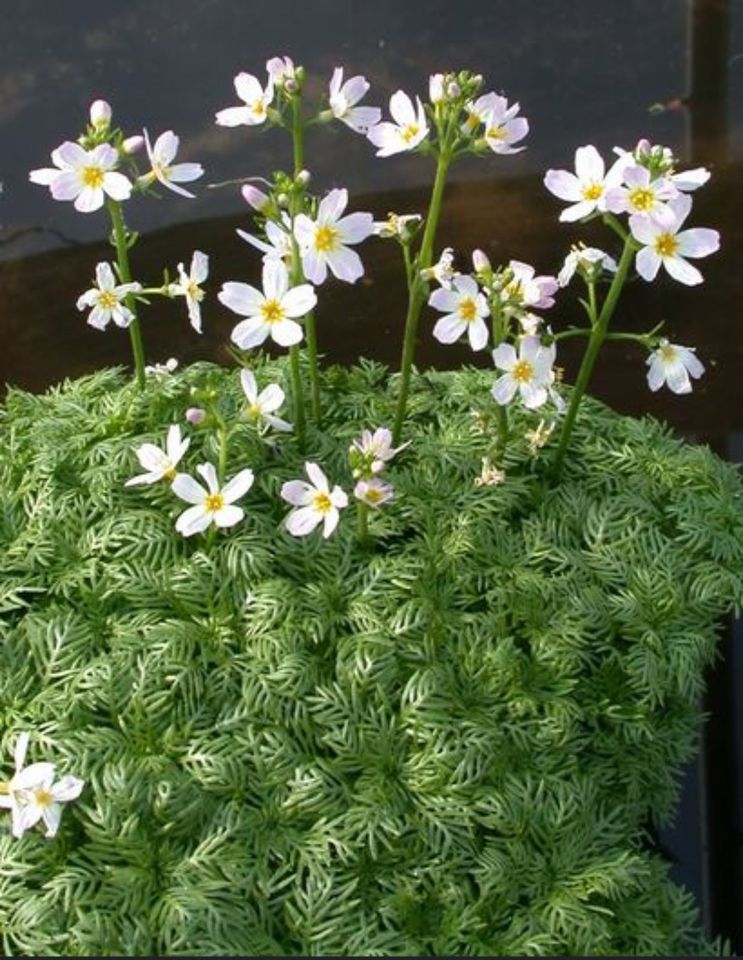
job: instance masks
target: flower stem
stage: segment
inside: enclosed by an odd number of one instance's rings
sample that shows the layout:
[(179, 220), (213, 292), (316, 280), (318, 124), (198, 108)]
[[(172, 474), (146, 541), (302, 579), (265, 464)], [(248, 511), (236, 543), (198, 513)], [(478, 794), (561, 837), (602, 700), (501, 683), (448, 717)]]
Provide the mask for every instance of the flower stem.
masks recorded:
[(563, 424), (558, 447), (552, 467), (552, 475), (555, 480), (559, 479), (564, 459), (582, 398), (587, 388), (600, 349), (607, 336), (608, 327), (618, 299), (627, 277), (636, 247), (632, 237), (627, 235), (618, 268), (598, 316), (591, 317), (593, 327), (576, 382), (573, 388), (570, 404)]
[[(492, 461), (496, 466), (500, 465), (506, 449), (509, 437), (509, 422), (507, 406), (499, 404), (495, 401), (496, 405), (497, 425), (497, 439)], [(509, 321), (504, 317), (499, 293), (496, 292), (490, 302), (492, 323), (493, 343), (494, 349), (505, 340)]]
[[(132, 278), (129, 262), (127, 233), (120, 202), (109, 199), (107, 205), (112, 225), (114, 245), (116, 250), (119, 275), (122, 284), (130, 283)], [(136, 379), (139, 388), (143, 389), (145, 385), (144, 358), (144, 350), (139, 322), (137, 317), (135, 297), (130, 293), (124, 299), (125, 305), (133, 313), (133, 318), (128, 327), (133, 355)]]
[(393, 443), (399, 443), (406, 411), (419, 317), (425, 298), (425, 289), (421, 276), (421, 271), (430, 268), (435, 237), (441, 210), (444, 189), (451, 157), (447, 149), (443, 147), (438, 157), (436, 172), (426, 223), (415, 274), (410, 278), (408, 308), (406, 318), (401, 367), (400, 391), (393, 431)]
[(294, 400), (294, 427), (300, 450), (304, 450), (305, 434), (305, 416), (302, 386), (299, 348), (296, 344), (289, 347), (292, 388)]
[(368, 516), (369, 508), (367, 504), (357, 500), (357, 522), (358, 520), (357, 532), (359, 543), (363, 546), (367, 545), (369, 540), (368, 529)]

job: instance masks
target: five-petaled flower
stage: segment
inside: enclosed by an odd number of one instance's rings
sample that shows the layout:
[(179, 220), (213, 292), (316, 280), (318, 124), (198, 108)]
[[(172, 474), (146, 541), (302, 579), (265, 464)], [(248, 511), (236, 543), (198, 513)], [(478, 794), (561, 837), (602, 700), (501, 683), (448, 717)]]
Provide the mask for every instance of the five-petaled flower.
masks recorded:
[(164, 450), (151, 443), (144, 443), (135, 451), (139, 462), (146, 472), (135, 476), (125, 482), (125, 486), (147, 485), (156, 483), (163, 479), (174, 481), (176, 474), (176, 467), (186, 452), (190, 444), (190, 438), (182, 439), (179, 425), (171, 425), (168, 431)]
[(244, 510), (233, 503), (248, 492), (254, 481), (253, 471), (248, 468), (241, 471), (220, 489), (215, 467), (210, 463), (197, 465), (196, 469), (207, 485), (206, 489), (188, 474), (177, 474), (172, 485), (173, 492), (181, 499), (193, 505), (181, 514), (176, 521), (176, 530), (187, 537), (206, 530), (212, 523), (219, 527), (232, 527), (244, 518)]
[(295, 480), (284, 483), (281, 489), (281, 497), (297, 508), (290, 512), (285, 521), (287, 530), (292, 536), (304, 536), (310, 534), (321, 522), (323, 525), (323, 538), (329, 537), (335, 529), (339, 520), (339, 510), (348, 506), (348, 496), (337, 484), (331, 491), (327, 478), (319, 465), (311, 462), (305, 462), (305, 470), (310, 482)]
[(283, 226), (271, 220), (267, 220), (264, 226), (266, 241), (241, 229), (236, 230), (239, 237), (264, 254), (263, 259), (264, 263), (272, 259), (289, 263), (293, 255), (293, 248), (291, 226), (291, 221), (287, 214), (282, 214), (282, 222)]
[(576, 149), (575, 156), (575, 174), (565, 170), (548, 170), (544, 179), (545, 185), (549, 191), (562, 200), (568, 201), (571, 205), (561, 212), (559, 219), (565, 222), (572, 222), (584, 218), (597, 210), (602, 212), (606, 210), (606, 193), (621, 182), (622, 173), (629, 161), (626, 155), (618, 158), (606, 173), (604, 160), (592, 144)]
[(558, 290), (558, 282), (556, 278), (548, 275), (535, 276), (535, 268), (527, 263), (515, 260), (511, 260), (508, 265), (512, 277), (502, 290), (501, 295), (505, 312), (519, 312), (522, 308), (547, 309), (553, 306), (555, 301), (553, 295)]
[(376, 156), (387, 157), (402, 152), (413, 150), (426, 138), (429, 130), (426, 120), (425, 111), (420, 98), (416, 97), (416, 107), (408, 95), (402, 91), (397, 91), (390, 99), (390, 112), (395, 122), (380, 122), (369, 130), (367, 137), (378, 148)]
[(118, 161), (117, 151), (108, 144), (100, 144), (88, 152), (78, 144), (68, 140), (52, 152), (52, 159), (58, 169), (46, 168), (31, 171), (29, 177), (32, 182), (49, 187), (54, 199), (62, 201), (74, 201), (75, 208), (80, 212), (92, 212), (101, 208), (107, 196), (116, 201), (127, 200), (131, 194), (132, 185), (125, 175), (115, 171)]
[(143, 130), (146, 149), (152, 170), (141, 178), (142, 183), (150, 183), (155, 180), (172, 191), (186, 197), (193, 198), (194, 194), (176, 184), (183, 182), (190, 182), (197, 179), (203, 175), (203, 166), (198, 163), (173, 163), (179, 147), (179, 139), (173, 131), (167, 131), (160, 135), (153, 145), (150, 140), (147, 130)]
[(14, 753), (15, 773), (9, 782), (0, 784), (0, 808), (11, 809), (11, 832), (14, 837), (19, 838), (41, 820), (45, 824), (47, 838), (53, 838), (59, 829), (62, 813), (62, 804), (77, 799), (84, 786), (84, 781), (68, 774), (55, 783), (55, 765), (49, 762), (37, 762), (23, 768), (30, 735), (24, 731), (18, 736)]
[(292, 425), (273, 414), (284, 404), (285, 394), (281, 387), (275, 383), (269, 384), (259, 393), (255, 376), (252, 371), (242, 370), (240, 376), (242, 388), (248, 401), (245, 414), (250, 419), (258, 423), (262, 422), (276, 430), (286, 432), (292, 430)]
[(321, 284), (326, 280), (328, 267), (336, 278), (351, 283), (363, 276), (364, 270), (360, 256), (348, 247), (361, 242), (374, 233), (374, 221), (371, 213), (354, 213), (342, 216), (348, 202), (348, 193), (346, 189), (333, 189), (321, 200), (314, 220), (305, 214), (299, 214), (294, 221), (294, 233), (300, 249), (304, 274), (314, 284)]
[(336, 67), (329, 83), (329, 105), (332, 115), (357, 133), (367, 134), (370, 128), (378, 124), (381, 118), (381, 111), (379, 107), (357, 106), (366, 94), (370, 85), (364, 76), (355, 76), (344, 82), (343, 77), (344, 71), (342, 67)]
[(614, 213), (645, 214), (662, 225), (672, 219), (667, 206), (667, 202), (680, 194), (671, 180), (663, 176), (653, 178), (650, 171), (644, 166), (633, 164), (623, 169), (622, 184), (606, 191), (606, 208)]
[(506, 98), (496, 96), (492, 102), (492, 108), (485, 118), (483, 136), (490, 149), (497, 154), (506, 155), (522, 151), (526, 147), (520, 146), (513, 146), (528, 134), (529, 130), (528, 120), (517, 115), (520, 109), (519, 103), (515, 103), (509, 107)]
[(85, 292), (77, 300), (77, 307), (80, 311), (91, 309), (86, 321), (96, 329), (103, 330), (111, 320), (119, 327), (126, 328), (132, 321), (135, 315), (124, 303), (125, 298), (130, 294), (137, 292), (142, 289), (140, 283), (136, 282), (117, 284), (114, 272), (110, 264), (106, 262), (99, 262), (96, 267), (96, 285)]
[(705, 368), (694, 353), (694, 349), (670, 343), (667, 339), (661, 339), (656, 350), (651, 353), (646, 362), (649, 368), (647, 374), (648, 387), (653, 391), (657, 391), (665, 383), (673, 393), (680, 394), (690, 393), (692, 389), (690, 378), (698, 379), (703, 375)]
[(428, 302), (430, 306), (445, 313), (434, 326), (433, 335), (441, 343), (450, 344), (455, 342), (465, 331), (474, 352), (486, 348), (489, 337), (488, 328), (484, 319), (490, 313), (486, 298), (479, 290), (477, 282), (469, 275), (459, 275), (453, 279), (451, 289), (440, 288), (432, 292)]
[(385, 503), (390, 501), (394, 496), (394, 489), (391, 484), (378, 478), (372, 478), (368, 479), (360, 479), (356, 484), (354, 488), (354, 494), (355, 498), (373, 509), (377, 509)]
[(246, 318), (235, 326), (231, 335), (232, 341), (242, 349), (250, 349), (261, 345), (269, 337), (280, 346), (290, 346), (300, 342), (303, 337), (303, 330), (295, 318), (301, 318), (313, 309), (318, 301), (312, 284), (303, 284), (290, 288), (287, 268), (281, 260), (270, 259), (263, 264), (263, 292), (243, 282), (226, 282), (217, 298), (232, 311)]
[(629, 222), (632, 236), (643, 245), (636, 255), (635, 265), (639, 275), (648, 282), (655, 279), (661, 264), (674, 279), (686, 285), (697, 285), (704, 281), (699, 270), (684, 258), (702, 258), (719, 250), (720, 238), (718, 231), (706, 228), (696, 228), (679, 231), (691, 209), (692, 201), (685, 193), (668, 202), (669, 218), (661, 224), (646, 215), (637, 214), (630, 217)]
[(189, 273), (185, 271), (183, 263), (178, 263), (179, 282), (169, 284), (168, 292), (172, 296), (183, 296), (186, 302), (190, 324), (197, 332), (201, 333), (201, 303), (205, 294), (200, 285), (208, 278), (209, 264), (209, 256), (198, 250), (193, 253)]
[(234, 79), (234, 86), (239, 99), (245, 102), (243, 106), (230, 107), (219, 111), (216, 115), (216, 124), (232, 127), (242, 125), (258, 125), (264, 123), (268, 114), (268, 108), (273, 101), (274, 93), (274, 81), (270, 76), (265, 90), (256, 76), (241, 71)]
[(493, 359), (496, 367), (506, 372), (493, 384), (492, 395), (498, 404), (507, 405), (518, 391), (525, 407), (534, 409), (544, 404), (549, 396), (549, 389), (553, 381), (553, 373), (554, 351), (544, 347), (537, 336), (524, 336), (520, 339), (518, 356), (513, 345), (502, 342), (493, 352)]
[(392, 433), (388, 428), (380, 427), (373, 432), (367, 429), (363, 431), (360, 438), (353, 441), (349, 450), (353, 476), (357, 479), (364, 476), (369, 477), (382, 473), (387, 465), (395, 456), (409, 445), (410, 440), (397, 447), (392, 446)]
[(590, 275), (595, 279), (603, 271), (615, 273), (617, 269), (616, 261), (608, 254), (599, 248), (575, 246), (566, 257), (557, 279), (560, 287), (568, 286), (577, 269), (585, 275)]

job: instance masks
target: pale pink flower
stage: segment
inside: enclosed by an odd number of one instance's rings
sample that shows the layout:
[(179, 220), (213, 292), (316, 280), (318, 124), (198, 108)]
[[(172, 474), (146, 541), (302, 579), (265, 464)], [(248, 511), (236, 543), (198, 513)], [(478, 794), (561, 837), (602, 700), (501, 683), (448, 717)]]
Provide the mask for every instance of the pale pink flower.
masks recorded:
[(660, 339), (658, 348), (647, 358), (648, 371), (647, 376), (648, 387), (653, 391), (657, 391), (665, 382), (671, 391), (677, 394), (686, 394), (692, 391), (690, 377), (696, 379), (702, 376), (705, 369), (694, 353), (694, 348), (689, 348), (669, 343), (667, 339)]
[(381, 111), (379, 107), (358, 106), (359, 102), (367, 93), (370, 85), (364, 76), (355, 76), (343, 82), (343, 67), (336, 67), (329, 84), (329, 106), (334, 117), (356, 132), (366, 135), (371, 127), (375, 126), (381, 120)]
[(554, 379), (552, 368), (554, 360), (554, 351), (542, 346), (539, 338), (535, 336), (525, 336), (520, 339), (518, 355), (512, 344), (502, 342), (493, 352), (493, 359), (496, 367), (504, 371), (504, 375), (497, 379), (492, 389), (492, 395), (498, 404), (507, 405), (518, 391), (525, 407), (531, 410), (543, 405), (548, 399), (550, 387)]
[(360, 501), (373, 509), (377, 509), (385, 503), (393, 499), (394, 495), (394, 487), (389, 483), (377, 478), (371, 478), (369, 479), (362, 479), (358, 481), (354, 488), (354, 496)]
[(660, 223), (668, 222), (672, 217), (667, 206), (667, 201), (679, 195), (679, 191), (670, 180), (663, 176), (652, 179), (650, 171), (644, 166), (633, 164), (623, 169), (623, 183), (606, 191), (606, 208), (614, 213), (645, 214)]
[(428, 302), (430, 306), (445, 313), (434, 326), (433, 335), (439, 342), (447, 344), (453, 343), (466, 332), (472, 349), (476, 351), (484, 349), (487, 345), (489, 337), (489, 331), (484, 319), (490, 313), (486, 298), (479, 290), (477, 282), (469, 275), (459, 275), (453, 279), (451, 289), (440, 288), (432, 292)]
[(140, 179), (144, 182), (151, 182), (155, 180), (170, 190), (183, 196), (193, 198), (193, 194), (176, 184), (183, 182), (190, 182), (202, 176), (204, 171), (202, 165), (198, 163), (173, 163), (179, 147), (179, 139), (173, 131), (167, 131), (160, 135), (153, 145), (150, 141), (147, 130), (143, 130), (146, 149), (151, 166), (151, 172)]
[(193, 505), (179, 516), (176, 522), (176, 530), (186, 537), (202, 532), (213, 523), (217, 527), (232, 527), (244, 518), (244, 510), (233, 503), (248, 492), (254, 481), (253, 471), (249, 469), (242, 470), (220, 489), (215, 467), (210, 463), (197, 465), (196, 469), (207, 485), (206, 489), (187, 474), (178, 474), (173, 481), (172, 490), (180, 498)]
[(200, 285), (208, 278), (209, 268), (209, 257), (201, 251), (194, 251), (188, 273), (186, 273), (183, 262), (178, 264), (179, 281), (169, 285), (169, 292), (171, 296), (183, 296), (185, 299), (190, 323), (197, 332), (201, 333), (201, 302), (206, 294)]
[(363, 276), (364, 270), (360, 257), (348, 246), (360, 243), (374, 233), (374, 221), (371, 213), (358, 213), (342, 216), (348, 202), (348, 193), (346, 189), (333, 189), (321, 200), (315, 220), (304, 214), (299, 214), (294, 220), (294, 234), (299, 245), (304, 273), (311, 282), (320, 285), (326, 280), (328, 267), (336, 278), (351, 283)]
[(390, 98), (390, 111), (394, 122), (380, 122), (369, 130), (367, 137), (378, 148), (376, 156), (387, 157), (402, 152), (413, 150), (425, 139), (429, 131), (423, 105), (417, 96), (415, 107), (410, 97), (402, 91), (398, 91)]
[(57, 169), (47, 168), (31, 171), (30, 180), (35, 183), (48, 186), (54, 199), (62, 201), (74, 201), (75, 208), (80, 212), (92, 212), (101, 208), (107, 196), (116, 201), (122, 201), (130, 198), (132, 186), (126, 176), (115, 171), (118, 161), (117, 151), (108, 144), (101, 144), (86, 152), (79, 144), (68, 141), (53, 151), (51, 157)]
[(135, 315), (124, 301), (128, 295), (141, 290), (141, 284), (137, 282), (118, 284), (113, 270), (109, 262), (102, 262), (96, 265), (96, 285), (84, 293), (78, 298), (76, 306), (80, 311), (92, 309), (86, 321), (96, 329), (104, 330), (110, 321), (122, 328), (128, 327)]
[(718, 231), (706, 228), (696, 228), (679, 231), (692, 207), (691, 197), (682, 194), (668, 203), (670, 214), (667, 222), (659, 224), (646, 215), (634, 215), (630, 217), (629, 224), (632, 234), (643, 246), (637, 253), (635, 263), (638, 274), (648, 282), (654, 280), (661, 265), (676, 280), (686, 285), (697, 285), (704, 281), (698, 269), (689, 263), (686, 258), (702, 258), (719, 250), (720, 238)]
[(529, 132), (528, 120), (517, 115), (520, 109), (519, 103), (515, 103), (509, 107), (506, 99), (502, 97), (496, 97), (491, 111), (485, 116), (483, 136), (490, 149), (497, 154), (505, 155), (520, 152), (524, 147), (515, 147), (514, 144), (523, 139)]
[(606, 192), (621, 182), (622, 173), (628, 162), (627, 156), (619, 157), (606, 173), (604, 160), (592, 144), (576, 149), (575, 158), (575, 173), (563, 170), (548, 170), (544, 179), (545, 185), (549, 191), (562, 200), (568, 201), (571, 205), (561, 212), (559, 219), (568, 223), (582, 219), (597, 210), (602, 212), (606, 210)]
[(274, 82), (270, 77), (265, 89), (256, 77), (245, 72), (241, 72), (234, 79), (234, 86), (239, 99), (243, 101), (244, 105), (226, 108), (216, 113), (216, 124), (232, 127), (240, 125), (259, 125), (266, 121), (268, 108), (272, 103), (274, 95)]
[(326, 475), (316, 463), (305, 462), (305, 471), (311, 483), (300, 480), (289, 481), (283, 484), (280, 497), (297, 508), (290, 512), (285, 521), (288, 532), (294, 536), (304, 536), (310, 534), (321, 522), (323, 525), (323, 537), (327, 538), (333, 533), (339, 521), (339, 510), (348, 506), (348, 496), (337, 484), (331, 491)]

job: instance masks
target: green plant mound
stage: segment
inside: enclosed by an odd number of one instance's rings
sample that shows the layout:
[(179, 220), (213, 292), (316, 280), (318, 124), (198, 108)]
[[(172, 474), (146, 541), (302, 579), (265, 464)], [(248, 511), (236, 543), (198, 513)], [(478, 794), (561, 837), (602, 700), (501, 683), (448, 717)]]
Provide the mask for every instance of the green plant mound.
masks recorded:
[[(492, 373), (429, 373), (414, 380), (407, 449), (390, 469), (397, 500), (371, 516), (372, 547), (358, 545), (351, 505), (332, 538), (292, 539), (283, 528), (282, 481), (300, 477), (304, 459), (319, 461), (331, 480), (351, 489), (346, 450), (361, 429), (390, 423), (396, 394), (382, 367), (366, 364), (324, 373), (325, 421), (302, 455), (291, 437), (269, 447), (245, 426), (231, 444), (227, 474), (251, 465), (257, 480), (243, 502), (246, 520), (215, 538), (183, 539), (173, 526), (184, 507), (166, 486), (123, 488), (140, 469), (132, 449), (147, 440), (162, 444), (168, 424), (182, 422), (191, 386), (209, 381), (235, 412), (243, 401), (236, 372), (198, 364), (139, 393), (119, 371), (104, 371), (35, 396), (12, 389), (0, 414), (0, 698), (3, 778), (12, 774), (12, 749), (19, 730), (32, 730), (29, 760), (48, 759), (87, 781), (81, 799), (67, 805), (58, 837), (47, 841), (38, 828), (15, 840), (0, 822), (0, 930), (5, 954), (671, 954), (705, 950), (688, 894), (668, 881), (665, 863), (651, 851), (644, 826), (673, 812), (679, 766), (693, 750), (701, 717), (697, 705), (720, 617), (743, 598), (743, 521), (739, 475), (707, 450), (682, 444), (657, 422), (622, 418), (594, 401), (585, 403), (561, 485), (552, 489), (544, 478), (550, 447), (536, 458), (519, 439), (534, 421), (516, 413), (505, 484), (475, 485), (490, 438), (471, 412), (488, 409)], [(213, 437), (188, 427), (193, 439), (182, 470), (216, 456)], [(259, 381), (288, 378), (284, 362), (259, 368)]]

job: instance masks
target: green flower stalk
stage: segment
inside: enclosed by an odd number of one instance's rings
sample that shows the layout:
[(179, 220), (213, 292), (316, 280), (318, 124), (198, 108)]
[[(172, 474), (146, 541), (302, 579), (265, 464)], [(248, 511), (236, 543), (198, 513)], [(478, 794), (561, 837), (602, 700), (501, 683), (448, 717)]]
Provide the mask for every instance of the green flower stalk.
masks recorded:
[[(132, 237), (128, 232), (124, 221), (122, 207), (119, 201), (108, 199), (107, 206), (112, 226), (112, 244), (116, 249), (119, 277), (123, 285), (133, 282), (129, 262), (128, 250), (132, 242)], [(139, 388), (143, 390), (145, 383), (145, 360), (143, 342), (133, 294), (129, 293), (124, 299), (125, 306), (133, 315), (128, 327), (134, 363), (136, 380)]]

